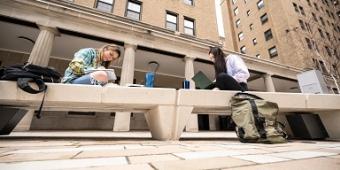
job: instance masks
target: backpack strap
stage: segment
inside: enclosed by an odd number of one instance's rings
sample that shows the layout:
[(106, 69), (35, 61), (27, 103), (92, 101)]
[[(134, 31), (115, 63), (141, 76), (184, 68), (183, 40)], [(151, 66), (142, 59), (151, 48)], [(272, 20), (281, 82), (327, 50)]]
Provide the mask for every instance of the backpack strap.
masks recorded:
[(47, 86), (45, 86), (46, 88), (44, 90), (43, 98), (41, 103), (37, 114), (36, 116), (39, 120), (41, 118), (41, 114), (43, 106), (46, 93), (47, 89)]
[[(25, 91), (32, 94), (35, 94), (45, 91), (47, 87), (42, 79), (25, 78), (18, 78), (17, 80), (17, 84), (19, 87), (20, 88)], [(30, 81), (34, 81), (38, 86), (39, 90), (37, 90), (31, 87), (29, 84)]]
[[(24, 78), (18, 78), (17, 80), (17, 84), (19, 87), (20, 88), (25, 91), (32, 94), (38, 94), (36, 93), (44, 92), (43, 98), (39, 108), (38, 113), (36, 116), (39, 120), (41, 117), (41, 113), (44, 102), (46, 92), (47, 88), (47, 87), (42, 79)], [(33, 80), (38, 86), (39, 90), (37, 90), (33, 88), (29, 85), (29, 82)]]
[(260, 135), (261, 138), (265, 139), (267, 138), (266, 136), (266, 132), (264, 126), (265, 120), (264, 118), (259, 116), (259, 113), (255, 102), (254, 99), (248, 99), (249, 103), (250, 103), (254, 118), (254, 122), (257, 130)]
[(264, 99), (260, 97), (253, 94), (243, 92), (239, 92), (234, 95), (235, 96), (243, 96), (241, 95), (246, 96), (247, 96), (257, 99), (263, 100)]

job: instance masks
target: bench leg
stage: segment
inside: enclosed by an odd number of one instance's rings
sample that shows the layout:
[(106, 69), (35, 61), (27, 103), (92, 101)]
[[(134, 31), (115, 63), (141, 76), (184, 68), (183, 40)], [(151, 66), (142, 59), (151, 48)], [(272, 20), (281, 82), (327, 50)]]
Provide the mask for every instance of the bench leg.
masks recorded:
[(0, 107), (0, 135), (6, 135), (10, 134), (15, 127), (24, 116), (26, 114), (27, 110), (23, 109), (10, 108), (4, 107)]
[(153, 139), (162, 140), (178, 140), (184, 128), (184, 127), (188, 120), (192, 110), (192, 107), (189, 108), (185, 107), (165, 106), (158, 106), (146, 113), (145, 114), (146, 119), (153, 138)]
[(331, 139), (335, 139), (339, 140), (340, 138), (340, 123), (339, 125), (340, 119), (340, 111), (336, 112), (324, 112), (319, 114), (320, 118), (326, 129), (329, 135), (330, 140)]
[(24, 116), (13, 130), (13, 131), (18, 132), (29, 131), (31, 126), (32, 121), (34, 117), (35, 111), (34, 109), (29, 109), (31, 110), (28, 110), (25, 116)]
[(193, 108), (193, 107), (182, 106), (178, 106), (176, 109), (175, 127), (172, 139), (175, 140), (179, 140), (180, 137), (182, 133), (190, 118)]

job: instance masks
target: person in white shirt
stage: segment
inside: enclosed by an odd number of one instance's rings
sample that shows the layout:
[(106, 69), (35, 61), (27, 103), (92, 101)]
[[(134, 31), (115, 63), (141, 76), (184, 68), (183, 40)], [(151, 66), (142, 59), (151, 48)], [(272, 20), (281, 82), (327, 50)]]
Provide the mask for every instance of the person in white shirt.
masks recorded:
[(216, 87), (220, 89), (221, 90), (237, 90), (244, 91), (248, 90), (247, 81), (250, 75), (247, 67), (245, 63), (240, 56), (234, 54), (230, 54), (226, 57), (222, 50), (220, 48), (216, 47), (211, 47), (209, 53), (209, 57), (214, 64), (216, 81)]

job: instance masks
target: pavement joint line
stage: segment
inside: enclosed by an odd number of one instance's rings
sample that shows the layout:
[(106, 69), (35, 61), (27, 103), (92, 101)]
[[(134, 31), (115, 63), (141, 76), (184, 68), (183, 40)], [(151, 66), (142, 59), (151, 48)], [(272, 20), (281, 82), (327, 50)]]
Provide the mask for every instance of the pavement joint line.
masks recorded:
[(173, 155), (175, 157), (180, 159), (181, 160), (186, 160), (186, 159), (178, 156), (173, 153), (170, 154)]
[(6, 154), (4, 155), (0, 155), (0, 158), (3, 157), (9, 156), (14, 154)]
[(128, 156), (124, 156), (126, 160), (128, 165), (131, 165), (131, 162)]
[(159, 170), (150, 162), (146, 163), (152, 168), (155, 170)]
[(70, 158), (71, 159), (75, 159), (75, 157), (82, 153), (83, 153), (83, 151), (79, 151), (79, 152), (75, 154), (75, 155)]

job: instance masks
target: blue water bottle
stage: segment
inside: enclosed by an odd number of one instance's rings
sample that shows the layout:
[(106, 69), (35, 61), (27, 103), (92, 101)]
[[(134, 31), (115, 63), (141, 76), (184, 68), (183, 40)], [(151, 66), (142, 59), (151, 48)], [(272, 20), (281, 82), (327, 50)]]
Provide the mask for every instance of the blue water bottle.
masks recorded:
[(190, 81), (188, 80), (184, 80), (183, 83), (182, 87), (184, 88), (182, 89), (190, 89)]
[(155, 73), (153, 72), (147, 72), (145, 75), (145, 86), (148, 87), (153, 87), (154, 85), (154, 81)]

